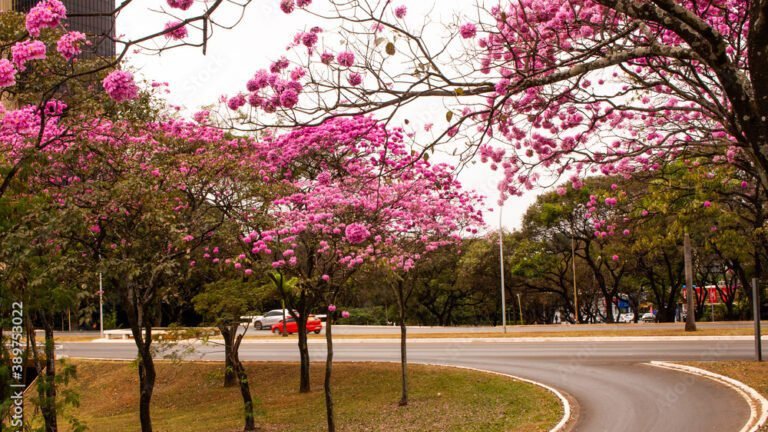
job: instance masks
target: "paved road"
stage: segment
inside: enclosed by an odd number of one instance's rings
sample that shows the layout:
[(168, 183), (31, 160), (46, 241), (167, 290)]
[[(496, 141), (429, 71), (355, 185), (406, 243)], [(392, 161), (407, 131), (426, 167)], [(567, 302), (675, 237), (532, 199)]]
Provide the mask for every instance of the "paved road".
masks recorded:
[[(582, 332), (604, 332), (626, 331), (630, 336), (632, 330), (680, 330), (684, 328), (684, 323), (624, 323), (620, 324), (592, 324), (570, 325), (509, 325), (507, 329), (509, 333), (548, 333), (552, 332), (565, 333), (577, 331)], [(460, 326), (448, 327), (408, 326), (408, 334), (433, 334), (437, 333), (469, 336), (479, 333), (502, 333), (502, 326)], [(334, 335), (399, 335), (399, 326), (370, 326), (348, 325), (334, 325)], [(730, 322), (697, 322), (698, 329), (753, 329), (753, 321), (732, 321)], [(98, 337), (98, 331), (75, 331), (71, 332), (55, 332), (56, 336), (71, 336)], [(250, 327), (248, 331), (248, 336), (275, 337), (268, 331), (257, 331)], [(763, 328), (768, 328), (768, 322), (763, 322)]]
[[(529, 334), (533, 337), (537, 333), (593, 332), (597, 333), (622, 331), (631, 336), (633, 330), (643, 330), (647, 331), (660, 330), (684, 330), (684, 323), (623, 323), (621, 324), (592, 324), (570, 325), (511, 325), (506, 327), (509, 333)], [(501, 335), (503, 331), (501, 326), (492, 327), (488, 326), (466, 326), (444, 327), (408, 326), (408, 334), (455, 334), (470, 337), (474, 334), (483, 333), (497, 333)], [(400, 331), (398, 326), (376, 326), (334, 325), (334, 335), (389, 335), (398, 336)], [(700, 330), (711, 329), (753, 329), (753, 321), (738, 321), (736, 322), (702, 322), (696, 324)], [(248, 336), (272, 336), (270, 331), (257, 331), (250, 327), (248, 331)], [(764, 322), (762, 328), (768, 328), (768, 322)]]
[[(697, 361), (751, 358), (753, 346), (751, 342), (743, 341), (607, 342), (539, 342), (523, 343), (453, 342), (449, 341), (415, 342), (409, 344), (409, 355), (412, 362), (436, 363), (467, 366), (508, 373), (542, 382), (564, 391), (579, 403), (579, 418), (575, 430), (589, 432), (662, 432), (675, 431), (720, 432), (739, 431), (749, 417), (749, 409), (745, 401), (732, 390), (713, 381), (677, 372), (655, 368), (646, 364), (649, 360)], [(337, 361), (398, 361), (398, 345), (391, 342), (351, 342), (337, 343), (335, 349)], [(59, 353), (75, 357), (133, 358), (135, 347), (129, 343), (64, 343)], [(295, 345), (286, 343), (256, 342), (241, 346), (241, 358), (245, 360), (298, 360)], [(214, 360), (222, 360), (220, 348), (201, 346), (193, 357)], [(323, 344), (314, 342), (310, 345), (312, 359), (323, 360), (325, 352)]]

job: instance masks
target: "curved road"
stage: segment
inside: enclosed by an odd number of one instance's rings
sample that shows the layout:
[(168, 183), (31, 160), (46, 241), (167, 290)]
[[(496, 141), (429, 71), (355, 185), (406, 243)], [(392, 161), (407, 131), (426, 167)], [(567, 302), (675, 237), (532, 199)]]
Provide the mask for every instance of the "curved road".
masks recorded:
[[(654, 432), (659, 431), (738, 432), (749, 418), (749, 406), (735, 391), (711, 380), (647, 365), (650, 360), (701, 361), (751, 358), (753, 346), (750, 341), (693, 341), (633, 342), (620, 341), (600, 342), (569, 341), (513, 342), (473, 342), (432, 340), (409, 342), (409, 357), (412, 362), (437, 363), (472, 367), (511, 374), (541, 382), (563, 391), (578, 402), (578, 418), (574, 430), (589, 432)], [(334, 358), (339, 361), (398, 361), (399, 344), (389, 341), (366, 342), (356, 341), (336, 341)], [(136, 355), (133, 343), (63, 343), (58, 354), (75, 357), (131, 359)], [(243, 342), (239, 356), (244, 360), (299, 360), (295, 344), (286, 342)], [(220, 348), (201, 346), (192, 357), (220, 361), (223, 357)], [(326, 346), (322, 343), (311, 343), (311, 357), (319, 361), (324, 359)]]

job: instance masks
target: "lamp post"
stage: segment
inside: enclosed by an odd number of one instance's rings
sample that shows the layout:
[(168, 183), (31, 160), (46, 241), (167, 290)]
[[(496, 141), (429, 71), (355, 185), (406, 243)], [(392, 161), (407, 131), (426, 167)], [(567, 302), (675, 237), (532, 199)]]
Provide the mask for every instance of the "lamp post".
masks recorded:
[(503, 238), (503, 228), (502, 224), (503, 218), (502, 212), (503, 210), (503, 206), (500, 206), (499, 211), (499, 240), (500, 262), (500, 272), (501, 292), (502, 314), (502, 318), (503, 332), (507, 334), (506, 309), (505, 289), (504, 270)]
[(762, 362), (762, 353), (761, 330), (761, 306), (759, 281), (757, 278), (753, 278), (752, 283), (753, 294), (752, 298), (754, 319), (755, 343), (755, 347), (756, 359), (758, 362)]
[[(99, 297), (99, 317), (100, 335), (101, 340), (104, 338), (103, 313), (103, 275), (101, 267), (99, 270), (99, 289), (98, 293)], [(101, 266), (101, 257), (100, 252), (98, 255), (99, 267)]]
[(572, 250), (572, 262), (573, 284), (574, 310), (574, 315), (575, 317), (574, 324), (579, 325), (579, 310), (578, 303), (577, 282), (576, 278), (575, 245), (575, 238), (572, 230), (572, 240), (571, 244)]
[(575, 232), (574, 221), (576, 208), (574, 208), (574, 212), (571, 213), (570, 217), (571, 239), (571, 253), (572, 267), (573, 287), (574, 309), (574, 324), (579, 325), (579, 318), (578, 295), (577, 289), (576, 266), (576, 260), (575, 249), (576, 251)]
[(99, 302), (100, 324), (100, 338), (104, 339), (103, 312), (103, 293), (102, 272), (99, 272)]

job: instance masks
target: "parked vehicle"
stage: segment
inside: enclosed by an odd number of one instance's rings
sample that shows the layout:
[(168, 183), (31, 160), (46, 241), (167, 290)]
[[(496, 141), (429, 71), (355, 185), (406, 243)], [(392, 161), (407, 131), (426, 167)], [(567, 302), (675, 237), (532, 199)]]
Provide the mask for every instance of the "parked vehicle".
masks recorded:
[(629, 313), (620, 314), (618, 322), (621, 323), (630, 323), (634, 321), (634, 317), (635, 317), (634, 313), (629, 312)]
[[(313, 332), (318, 335), (322, 329), (322, 321), (314, 316), (310, 315), (307, 320), (306, 327), (308, 333)], [(292, 317), (286, 319), (287, 324), (285, 324), (286, 332), (289, 334), (293, 334), (298, 332), (298, 326), (295, 319)], [(273, 333), (282, 333), (284, 324), (281, 319), (278, 323), (272, 325), (271, 329)]]
[(291, 315), (289, 310), (275, 309), (269, 311), (263, 315), (254, 316), (250, 317), (241, 317), (241, 318), (250, 320), (254, 329), (256, 330), (271, 329), (272, 326), (282, 320), (284, 316), (289, 318)]
[(641, 321), (644, 322), (654, 322), (656, 321), (656, 317), (653, 313), (649, 312), (645, 313), (641, 316)]

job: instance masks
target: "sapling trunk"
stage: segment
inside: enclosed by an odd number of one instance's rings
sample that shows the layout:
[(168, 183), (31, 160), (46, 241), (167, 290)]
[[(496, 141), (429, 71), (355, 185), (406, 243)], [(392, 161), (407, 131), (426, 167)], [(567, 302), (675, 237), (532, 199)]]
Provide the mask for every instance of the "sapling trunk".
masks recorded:
[(324, 390), (325, 394), (326, 410), (327, 423), (328, 427), (328, 432), (335, 432), (335, 426), (334, 409), (331, 383), (333, 355), (333, 346), (332, 333), (333, 313), (329, 311), (328, 318), (326, 321), (326, 336), (327, 352), (325, 370)]
[(298, 329), (298, 345), (300, 356), (300, 393), (309, 393), (311, 390), (310, 375), (310, 359), (308, 345), (308, 338), (306, 326), (306, 317), (304, 313), (296, 318)]
[(250, 390), (248, 377), (246, 371), (239, 358), (239, 348), (243, 335), (238, 335), (233, 343), (233, 349), (231, 352), (231, 362), (234, 368), (238, 381), (244, 408), (244, 432), (253, 432), (257, 430), (255, 423), (253, 400)]
[(232, 361), (233, 341), (236, 331), (234, 332), (225, 325), (219, 326), (219, 329), (225, 342), (225, 354), (224, 387), (234, 387), (237, 383), (237, 374)]
[(401, 279), (397, 284), (396, 291), (399, 311), (400, 331), (400, 345), (401, 367), (401, 398), (399, 402), (399, 406), (408, 406), (408, 377), (407, 354), (407, 338), (406, 315), (406, 305), (407, 299), (405, 291), (404, 283)]
[(45, 402), (41, 408), (45, 423), (45, 432), (57, 432), (57, 418), (56, 399), (57, 395), (56, 386), (55, 351), (54, 336), (52, 324), (46, 316), (42, 319), (45, 335), (45, 395)]
[(401, 330), (400, 341), (401, 367), (401, 399), (399, 402), (399, 406), (408, 406), (408, 379), (407, 346), (407, 331), (405, 317), (405, 312), (401, 310), (400, 319), (400, 332)]
[(150, 349), (140, 349), (139, 360), (139, 366), (140, 400), (140, 423), (142, 432), (153, 432), (151, 417), (151, 403), (156, 377), (156, 372), (154, 363)]

